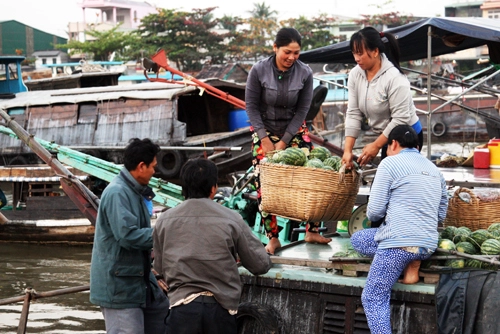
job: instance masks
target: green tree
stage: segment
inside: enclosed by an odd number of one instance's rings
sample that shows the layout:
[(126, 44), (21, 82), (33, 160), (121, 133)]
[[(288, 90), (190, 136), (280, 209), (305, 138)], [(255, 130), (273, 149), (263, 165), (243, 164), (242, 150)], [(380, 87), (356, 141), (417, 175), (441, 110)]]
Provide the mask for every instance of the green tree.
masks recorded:
[(250, 30), (244, 30), (243, 33), (249, 41), (249, 43), (244, 43), (243, 48), (244, 58), (252, 58), (256, 60), (261, 57), (270, 55), (274, 52), (271, 47), (274, 39), (274, 36), (277, 31), (278, 25), (276, 16), (279, 12), (272, 10), (270, 6), (267, 6), (265, 2), (260, 3), (254, 3), (254, 9), (248, 12), (252, 15), (247, 22), (250, 26)]
[(214, 7), (203, 9), (195, 9), (191, 12), (178, 11), (169, 9), (158, 9), (158, 14), (151, 14), (144, 18), (136, 34), (141, 37), (140, 42), (136, 47), (146, 51), (147, 54), (152, 54), (159, 48), (164, 49), (169, 59), (176, 63), (177, 68), (183, 71), (196, 71), (200, 70), (203, 62), (208, 61), (216, 64), (224, 61), (227, 48), (223, 43), (224, 36), (218, 34), (213, 30), (218, 26), (219, 21), (213, 18), (212, 11), (216, 8)]
[(407, 15), (403, 15), (399, 12), (392, 12), (381, 14), (369, 15), (363, 14), (361, 19), (355, 21), (356, 24), (367, 26), (372, 26), (380, 30), (384, 29), (384, 27), (394, 27), (413, 22), (416, 20), (411, 14)]
[(293, 27), (302, 35), (302, 50), (308, 50), (336, 43), (339, 39), (331, 33), (335, 19), (325, 14), (321, 14), (317, 17), (310, 19), (304, 16), (300, 16), (298, 19), (292, 18), (280, 22), (281, 27)]
[(87, 36), (87, 41), (83, 42), (77, 41), (70, 41), (66, 44), (57, 44), (55, 47), (59, 49), (71, 49), (70, 54), (81, 53), (87, 53), (95, 60), (104, 61), (108, 60), (112, 53), (115, 51), (116, 59), (124, 59), (127, 52), (127, 47), (135, 42), (135, 35), (124, 32), (118, 31), (119, 25), (107, 31), (99, 31), (92, 29), (86, 32)]

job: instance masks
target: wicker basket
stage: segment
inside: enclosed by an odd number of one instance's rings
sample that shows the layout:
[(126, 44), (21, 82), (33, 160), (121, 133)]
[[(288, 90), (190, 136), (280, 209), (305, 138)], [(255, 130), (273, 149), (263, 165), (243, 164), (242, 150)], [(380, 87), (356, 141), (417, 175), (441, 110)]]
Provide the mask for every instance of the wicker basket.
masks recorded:
[(328, 170), (276, 164), (270, 163), (260, 163), (261, 198), (262, 210), (268, 213), (306, 222), (326, 222), (350, 219), (359, 188), (359, 178), (357, 173), (347, 173), (343, 182), (340, 181), (338, 172)]
[[(500, 200), (497, 200), (489, 202), (481, 201), (474, 193), (474, 192), (466, 188), (458, 188), (451, 199), (450, 198), (446, 217), (443, 223), (445, 227), (448, 226), (452, 226), (459, 227), (464, 226), (469, 228), (473, 231), (479, 229), (486, 229), (493, 223), (500, 222)], [(462, 200), (459, 196), (460, 192), (465, 192), (469, 194), (471, 199), (469, 203)]]

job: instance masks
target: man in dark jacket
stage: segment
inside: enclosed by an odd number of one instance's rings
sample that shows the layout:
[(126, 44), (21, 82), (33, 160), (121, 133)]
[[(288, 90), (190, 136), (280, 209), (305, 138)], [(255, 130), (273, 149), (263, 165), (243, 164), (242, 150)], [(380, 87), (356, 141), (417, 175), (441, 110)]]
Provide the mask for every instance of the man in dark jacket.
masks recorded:
[(100, 306), (104, 317), (107, 333), (134, 334), (140, 333), (151, 334), (163, 334), (167, 331), (164, 323), (169, 307), (168, 299), (159, 287), (156, 279), (151, 271), (151, 251), (153, 243), (149, 212), (143, 196), (150, 193), (149, 182), (155, 171), (156, 156), (160, 148), (148, 139), (141, 140), (134, 137), (124, 151), (124, 167), (106, 188), (102, 195), (96, 223), (90, 275), (90, 302)]
[(271, 261), (263, 245), (243, 220), (240, 214), (213, 201), (217, 188), (217, 168), (212, 161), (205, 159), (194, 159), (186, 162), (181, 171), (180, 176), (186, 201), (174, 208), (168, 210), (161, 215), (157, 222), (153, 233), (155, 258), (154, 267), (158, 272), (163, 274), (169, 287), (168, 293), (171, 304), (171, 310), (166, 322), (168, 333), (183, 334), (236, 334), (237, 330), (235, 315), (237, 311), (242, 288), (237, 265), (238, 260), (251, 272), (256, 275), (265, 273), (271, 268)]

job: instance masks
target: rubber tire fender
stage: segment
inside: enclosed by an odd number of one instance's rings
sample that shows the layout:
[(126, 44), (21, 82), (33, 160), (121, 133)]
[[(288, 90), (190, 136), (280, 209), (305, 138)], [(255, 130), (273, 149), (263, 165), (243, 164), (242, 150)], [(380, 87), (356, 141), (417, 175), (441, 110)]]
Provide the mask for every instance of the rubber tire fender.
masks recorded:
[(439, 137), (443, 136), (446, 133), (447, 129), (445, 123), (438, 121), (432, 125), (431, 131), (434, 136)]
[(307, 114), (305, 120), (307, 121), (311, 121), (315, 118), (319, 111), (323, 103), (326, 98), (328, 92), (328, 88), (327, 87), (323, 85), (318, 85), (320, 86), (315, 87), (313, 91), (313, 94), (310, 106)]
[(238, 311), (236, 318), (238, 334), (247, 334), (251, 333), (256, 334), (278, 334), (282, 333), (283, 322), (281, 317), (276, 309), (270, 306), (260, 304), (251, 302), (244, 302), (239, 304)]
[(172, 178), (177, 177), (179, 173), (184, 161), (183, 155), (177, 150), (161, 150), (157, 155), (157, 169), (160, 173), (162, 177), (167, 178)]

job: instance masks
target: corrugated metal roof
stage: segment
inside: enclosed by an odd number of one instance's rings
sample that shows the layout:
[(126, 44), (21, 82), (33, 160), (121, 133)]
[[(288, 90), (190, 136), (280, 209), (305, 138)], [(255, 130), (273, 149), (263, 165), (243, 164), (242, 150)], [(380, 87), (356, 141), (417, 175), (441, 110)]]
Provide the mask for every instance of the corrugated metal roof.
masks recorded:
[[(177, 96), (186, 94), (197, 90), (197, 87), (178, 84), (171, 84), (156, 82), (150, 82), (124, 86), (97, 87), (85, 88), (79, 88), (55, 90), (45, 90), (17, 93), (15, 98), (0, 100), (0, 108), (8, 109), (18, 107), (24, 107), (44, 105), (51, 105), (61, 103), (70, 103), (93, 102), (114, 100), (122, 98), (137, 99), (167, 99), (172, 100)], [(245, 85), (216, 79), (203, 80), (214, 87), (236, 87), (244, 89)]]
[[(36, 177), (14, 176), (7, 176), (5, 177), (0, 177), (0, 182), (37, 182), (41, 183), (48, 182), (59, 182), (61, 178), (61, 177), (57, 176), (47, 177)], [(83, 175), (79, 176), (74, 176), (77, 178), (81, 181), (86, 181), (90, 178), (89, 177), (88, 175)]]

